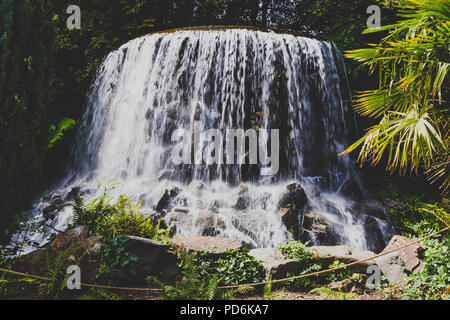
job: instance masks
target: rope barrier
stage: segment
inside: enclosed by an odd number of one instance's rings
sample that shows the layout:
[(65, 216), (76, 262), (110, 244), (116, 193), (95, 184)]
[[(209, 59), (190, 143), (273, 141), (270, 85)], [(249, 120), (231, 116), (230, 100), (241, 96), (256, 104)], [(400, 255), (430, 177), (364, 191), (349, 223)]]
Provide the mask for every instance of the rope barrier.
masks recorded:
[[(450, 226), (449, 226), (441, 230), (418, 240), (411, 242), (398, 248), (381, 253), (372, 257), (357, 261), (341, 266), (311, 273), (304, 275), (297, 276), (281, 279), (271, 281), (272, 284), (280, 283), (324, 274), (343, 269), (362, 263), (370, 261), (407, 248), (414, 245), (450, 230)], [(149, 288), (141, 288), (119, 287), (102, 285), (81, 283), (80, 285), (83, 287), (103, 289), (113, 290), (128, 291), (158, 292), (163, 292), (163, 289)], [(52, 279), (40, 276), (27, 274), (25, 273), (0, 268), (0, 272), (3, 272), (19, 276), (46, 281), (52, 281)], [(265, 285), (270, 281), (263, 281), (265, 282), (260, 282), (248, 284), (225, 286), (218, 287), (218, 289), (235, 289), (243, 287), (255, 287)]]

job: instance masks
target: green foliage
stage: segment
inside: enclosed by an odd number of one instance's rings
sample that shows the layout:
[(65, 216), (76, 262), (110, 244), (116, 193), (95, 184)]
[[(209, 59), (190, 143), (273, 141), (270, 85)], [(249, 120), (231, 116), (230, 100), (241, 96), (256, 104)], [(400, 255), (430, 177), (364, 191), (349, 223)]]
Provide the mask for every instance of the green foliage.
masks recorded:
[(402, 184), (397, 184), (389, 179), (385, 178), (378, 181), (379, 197), (393, 200), (401, 205), (397, 208), (385, 207), (390, 222), (397, 230), (400, 234), (411, 237), (422, 237), (437, 231), (441, 230), (441, 228), (447, 226), (449, 222), (449, 210), (448, 199), (444, 198), (439, 203), (416, 190), (409, 190)]
[[(341, 270), (336, 270), (331, 272), (326, 275), (326, 280), (329, 282), (334, 282), (341, 281), (346, 279), (351, 278), (352, 274), (348, 269), (339, 269)], [(346, 265), (337, 260), (327, 267), (330, 269), (333, 269), (339, 267)]]
[(50, 149), (54, 147), (56, 143), (62, 139), (64, 132), (73, 128), (77, 123), (75, 120), (67, 118), (61, 120), (58, 125), (57, 127), (52, 125), (50, 127), (52, 137), (49, 142), (48, 147)]
[[(288, 273), (286, 277), (293, 277), (303, 275), (322, 270), (322, 266), (317, 263), (313, 263), (311, 260), (313, 255), (308, 249), (305, 244), (299, 241), (288, 241), (277, 249), (288, 259), (296, 260), (302, 263), (302, 268), (296, 273)], [(303, 278), (299, 279), (291, 280), (283, 284), (287, 287), (296, 290), (303, 290), (309, 288), (318, 281), (320, 280), (320, 276), (315, 276), (311, 277)]]
[[(26, 297), (29, 292), (36, 292), (39, 286), (39, 282), (35, 279), (18, 277), (4, 272), (0, 273), (0, 300), (9, 300), (18, 299)], [(0, 258), (0, 267), (7, 270), (13, 270), (13, 265), (11, 261), (7, 259), (1, 260)]]
[(292, 259), (301, 262), (307, 261), (311, 259), (312, 255), (311, 253), (306, 246), (306, 245), (299, 241), (289, 241), (278, 247), (278, 250), (288, 259)]
[(395, 24), (365, 32), (389, 31), (389, 35), (382, 40), (380, 44), (371, 46), (371, 48), (348, 51), (347, 56), (368, 66), (371, 72), (378, 71), (380, 76), (379, 89), (361, 92), (356, 102), (356, 109), (360, 114), (378, 120), (379, 124), (372, 127), (366, 135), (341, 154), (346, 155), (362, 145), (359, 157), (360, 162), (376, 165), (384, 161), (388, 170), (404, 173), (408, 171), (418, 171), (422, 167), (429, 171), (432, 181), (441, 180), (444, 194), (450, 186), (448, 147), (448, 124), (448, 109), (446, 105), (448, 98), (447, 76), (450, 69), (448, 48), (450, 44), (450, 2), (446, 0), (393, 0), (394, 5), (400, 8), (400, 16), (404, 19)]
[[(295, 290), (300, 291), (310, 288), (321, 280), (319, 276), (312, 276), (310, 277), (302, 278), (298, 279), (290, 280), (284, 283), (285, 287)], [(289, 278), (308, 274), (322, 270), (322, 266), (316, 263), (312, 263), (307, 265), (300, 271), (296, 273), (288, 273), (287, 276)]]
[(424, 254), (423, 261), (426, 264), (423, 270), (416, 274), (412, 274), (407, 277), (405, 285), (399, 289), (403, 299), (414, 300), (433, 300), (450, 299), (448, 289), (450, 285), (450, 242), (447, 237), (446, 241), (441, 241), (437, 239), (426, 240), (424, 244), (427, 249)]
[(125, 277), (135, 277), (138, 263), (138, 257), (130, 252), (125, 245), (130, 240), (127, 238), (113, 238), (105, 243), (100, 249), (99, 254), (102, 259), (102, 266), (97, 276), (97, 278), (112, 284), (119, 273)]
[(263, 294), (264, 299), (269, 301), (273, 300), (278, 301), (282, 299), (284, 292), (284, 290), (282, 290), (279, 294), (275, 295), (272, 292), (272, 277), (270, 276), (264, 288), (264, 296)]
[(115, 203), (111, 204), (113, 199), (106, 196), (102, 196), (91, 201), (89, 204), (85, 205), (83, 200), (79, 197), (75, 198), (73, 205), (74, 216), (72, 226), (87, 225), (92, 233), (101, 235), (108, 239), (111, 239), (122, 236), (136, 236), (163, 242), (169, 243), (170, 228), (166, 229), (160, 228), (161, 220), (156, 226), (152, 224), (151, 218), (143, 215), (139, 212), (141, 206), (142, 200), (136, 204), (131, 201), (129, 197), (125, 195), (121, 195)]
[(234, 300), (237, 295), (247, 295), (253, 292), (254, 288), (249, 286), (244, 285), (234, 289), (225, 290), (219, 288), (221, 281), (221, 276), (217, 273), (212, 273), (205, 275), (200, 274), (192, 256), (183, 261), (182, 278), (175, 286), (166, 285), (160, 281), (155, 277), (147, 277), (147, 281), (150, 287), (155, 288), (153, 287), (161, 288), (163, 292), (159, 298), (169, 300)]
[(249, 250), (245, 248), (241, 250), (229, 250), (219, 257), (210, 254), (206, 251), (200, 253), (192, 257), (192, 262), (200, 276), (206, 277), (216, 273), (220, 274), (220, 285), (234, 285), (246, 283), (250, 283), (263, 281), (265, 278), (265, 274), (261, 264), (248, 254)]
[(355, 295), (354, 293), (344, 293), (340, 291), (336, 292), (328, 288), (324, 287), (320, 287), (320, 288), (313, 289), (310, 293), (311, 294), (318, 294), (332, 300), (353, 300), (353, 299)]
[(108, 291), (104, 289), (92, 288), (89, 291), (79, 296), (77, 300), (99, 301), (115, 301), (122, 300), (122, 298), (118, 295), (114, 293)]
[[(55, 256), (47, 251), (46, 254), (46, 258), (47, 270), (44, 276), (50, 279), (50, 281), (40, 281), (40, 283), (38, 291), (39, 295), (47, 299), (51, 299), (56, 300), (64, 297), (66, 286), (67, 279), (69, 275), (66, 273), (68, 265), (76, 265), (78, 261), (69, 261), (72, 255), (76, 249), (74, 246), (71, 246), (61, 251)], [(84, 255), (79, 259), (80, 262)]]
[(0, 115), (0, 189), (0, 243), (5, 240), (4, 230), (12, 224), (15, 215), (27, 207), (42, 180), (42, 170), (45, 152), (49, 141), (49, 134), (48, 130), (50, 122), (47, 112), (48, 105), (52, 102), (56, 91), (52, 86), (52, 80), (54, 72), (53, 56), (54, 30), (46, 15), (51, 6), (47, 4), (40, 4), (30, 0), (19, 1), (13, 0), (5, 0), (0, 3), (0, 98), (1, 102)]

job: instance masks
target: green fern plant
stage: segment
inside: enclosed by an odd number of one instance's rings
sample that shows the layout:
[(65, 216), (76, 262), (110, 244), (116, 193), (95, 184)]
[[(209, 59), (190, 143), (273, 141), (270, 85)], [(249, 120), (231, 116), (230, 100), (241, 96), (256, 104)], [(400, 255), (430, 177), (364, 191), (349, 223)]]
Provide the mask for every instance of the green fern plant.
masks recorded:
[(284, 294), (284, 288), (279, 294), (275, 295), (272, 292), (272, 276), (270, 276), (264, 288), (264, 296), (263, 294), (264, 299), (269, 301), (274, 300), (279, 301), (277, 300), (281, 300)]
[(58, 299), (63, 290), (65, 289), (67, 277), (68, 276), (66, 272), (68, 264), (69, 258), (74, 252), (74, 246), (71, 246), (59, 252), (56, 257), (52, 257), (47, 251), (46, 255), (46, 259), (47, 269), (45, 277), (50, 279), (50, 281), (41, 281), (38, 291), (39, 295), (44, 297), (48, 299)]
[(65, 131), (67, 131), (71, 129), (77, 125), (77, 123), (75, 120), (68, 118), (63, 118), (65, 119), (61, 120), (57, 126), (52, 125), (51, 124), (50, 129), (52, 136), (48, 144), (48, 149), (49, 149), (53, 148), (56, 144), (57, 142), (61, 140), (63, 136)]
[(75, 198), (72, 204), (73, 210), (73, 226), (87, 225), (92, 233), (101, 235), (108, 239), (112, 239), (123, 236), (136, 236), (163, 242), (170, 243), (170, 237), (171, 227), (165, 229), (161, 227), (161, 220), (155, 225), (150, 218), (140, 213), (140, 210), (143, 198), (137, 204), (133, 203), (129, 197), (125, 195), (121, 195), (115, 203), (113, 203), (113, 198), (103, 195), (86, 204), (81, 197)]
[(96, 288), (91, 288), (88, 292), (78, 297), (78, 300), (82, 300), (101, 301), (115, 301), (122, 300), (122, 298), (118, 295), (104, 289)]

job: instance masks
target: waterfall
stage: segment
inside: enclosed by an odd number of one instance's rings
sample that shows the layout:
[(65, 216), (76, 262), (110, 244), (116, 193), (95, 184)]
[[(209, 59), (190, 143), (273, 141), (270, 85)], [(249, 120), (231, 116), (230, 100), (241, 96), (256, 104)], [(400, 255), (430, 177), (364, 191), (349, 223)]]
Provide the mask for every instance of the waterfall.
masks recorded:
[[(114, 180), (117, 184), (109, 195), (129, 194), (135, 201), (143, 198), (143, 211), (152, 214), (164, 190), (177, 190), (176, 195), (161, 217), (166, 223), (174, 223), (177, 233), (185, 236), (206, 234), (239, 239), (252, 247), (271, 247), (279, 245), (293, 237), (276, 213), (281, 194), (292, 181), (300, 182), (307, 194), (309, 209), (323, 213), (331, 223), (339, 242), (361, 249), (370, 249), (370, 241), (365, 234), (362, 217), (350, 209), (349, 201), (336, 194), (347, 179), (360, 180), (350, 158), (339, 159), (337, 155), (353, 140), (356, 131), (350, 93), (341, 56), (332, 43), (292, 35), (236, 29), (208, 30), (198, 30), (153, 34), (130, 41), (107, 56), (98, 72), (83, 120), (70, 172), (53, 193), (64, 198), (75, 188), (87, 199), (94, 198), (99, 191), (99, 183)], [(279, 131), (279, 170), (273, 175), (264, 175), (264, 164), (194, 163), (175, 164), (172, 160), (174, 143), (172, 137), (174, 130), (183, 129), (191, 137), (198, 126), (200, 130), (218, 129), (222, 132), (231, 129)], [(64, 229), (72, 214), (70, 206), (65, 206), (48, 223), (56, 229)], [(41, 215), (52, 195), (36, 203), (34, 210), (37, 219), (48, 220)], [(244, 211), (237, 209), (236, 203), (245, 190), (247, 203)], [(48, 232), (31, 236), (37, 242), (45, 242)], [(271, 137), (259, 146), (268, 154)], [(381, 229), (386, 230), (385, 222), (378, 220)], [(200, 139), (202, 148), (206, 142)]]

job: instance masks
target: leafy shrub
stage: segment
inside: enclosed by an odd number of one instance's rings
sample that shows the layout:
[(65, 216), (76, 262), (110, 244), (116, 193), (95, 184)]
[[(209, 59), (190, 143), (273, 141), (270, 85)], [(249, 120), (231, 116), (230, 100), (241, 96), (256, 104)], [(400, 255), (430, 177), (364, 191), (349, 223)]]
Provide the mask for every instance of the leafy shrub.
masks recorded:
[(278, 249), (286, 258), (296, 260), (300, 262), (304, 262), (310, 260), (312, 256), (311, 252), (310, 252), (306, 246), (306, 245), (299, 241), (288, 241), (279, 247)]
[[(334, 282), (341, 281), (346, 279), (351, 278), (352, 274), (348, 269), (339, 269), (341, 270), (336, 270), (326, 274), (326, 280), (329, 282)], [(337, 260), (327, 267), (331, 269), (339, 267), (346, 265), (345, 264), (341, 262)]]
[(265, 273), (260, 262), (256, 260), (248, 254), (249, 250), (245, 248), (241, 250), (227, 250), (222, 256), (218, 258), (205, 251), (197, 254), (192, 257), (192, 262), (200, 276), (207, 277), (216, 274), (220, 274), (220, 285), (236, 285), (244, 283), (250, 283), (264, 281), (265, 279)]
[(183, 275), (181, 280), (177, 282), (175, 286), (166, 285), (160, 281), (155, 277), (147, 277), (147, 281), (150, 287), (157, 287), (162, 289), (162, 295), (158, 298), (169, 300), (234, 300), (236, 295), (248, 294), (253, 292), (254, 288), (246, 285), (241, 286), (235, 289), (224, 290), (219, 288), (221, 280), (219, 274), (215, 273), (204, 276), (199, 273), (192, 257), (188, 257), (184, 262), (182, 272)]
[(126, 244), (129, 240), (128, 238), (121, 237), (108, 240), (100, 249), (99, 254), (101, 256), (103, 264), (97, 276), (98, 279), (107, 281), (109, 283), (113, 283), (119, 271), (124, 276), (136, 276), (136, 272), (138, 260), (137, 256), (133, 254), (126, 248)]

